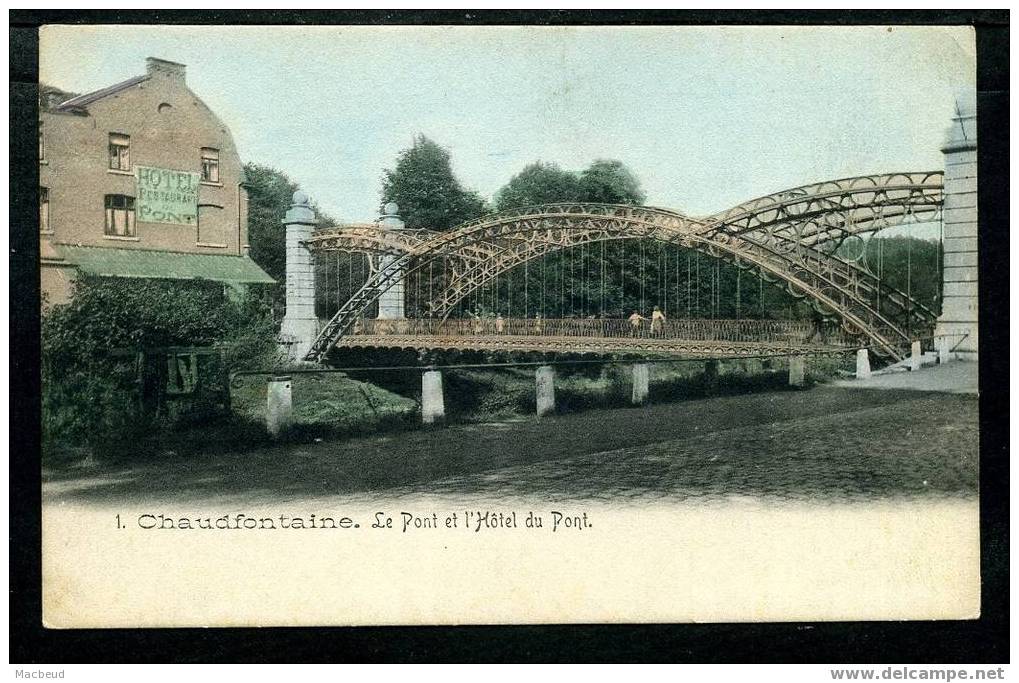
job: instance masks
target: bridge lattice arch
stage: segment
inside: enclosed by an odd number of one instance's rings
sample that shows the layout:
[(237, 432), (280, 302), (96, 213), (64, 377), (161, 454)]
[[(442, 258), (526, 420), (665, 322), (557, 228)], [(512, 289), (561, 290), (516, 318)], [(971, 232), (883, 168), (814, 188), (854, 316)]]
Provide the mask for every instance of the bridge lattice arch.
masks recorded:
[(942, 175), (939, 171), (854, 177), (794, 188), (751, 200), (708, 217), (691, 217), (672, 210), (651, 207), (584, 203), (564, 203), (527, 207), (485, 216), (442, 233), (423, 231), (395, 233), (375, 224), (345, 226), (317, 232), (306, 246), (315, 251), (341, 250), (394, 256), (387, 268), (373, 272), (361, 288), (336, 313), (319, 334), (306, 358), (318, 362), (372, 304), (400, 279), (441, 261), (451, 274), (449, 280), (428, 304), (433, 316), (446, 318), (461, 300), (505, 272), (546, 254), (587, 244), (611, 240), (645, 239), (690, 249), (747, 270), (801, 298), (809, 299), (822, 314), (839, 319), (846, 330), (861, 337), (879, 352), (897, 359), (910, 339), (909, 329), (933, 325), (935, 314), (858, 264), (839, 256), (839, 247), (847, 240), (899, 225), (936, 219), (942, 203)]

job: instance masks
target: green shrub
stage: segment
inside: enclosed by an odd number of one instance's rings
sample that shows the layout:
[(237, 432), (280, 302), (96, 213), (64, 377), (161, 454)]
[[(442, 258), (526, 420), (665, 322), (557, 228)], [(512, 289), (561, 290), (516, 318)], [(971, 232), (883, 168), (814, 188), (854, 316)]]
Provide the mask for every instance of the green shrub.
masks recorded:
[[(47, 442), (76, 442), (92, 446), (131, 439), (164, 426), (143, 419), (138, 408), (141, 400), (134, 357), (111, 355), (116, 349), (139, 349), (169, 346), (207, 346), (223, 344), (228, 370), (272, 366), (278, 362), (275, 330), (263, 292), (251, 291), (242, 296), (226, 289), (222, 283), (203, 281), (176, 281), (106, 278), (83, 275), (77, 278), (71, 303), (47, 309), (42, 318), (42, 401), (43, 435)], [(191, 404), (183, 400), (175, 414), (159, 416), (163, 421), (189, 418), (197, 411), (206, 414), (208, 408), (199, 397)]]

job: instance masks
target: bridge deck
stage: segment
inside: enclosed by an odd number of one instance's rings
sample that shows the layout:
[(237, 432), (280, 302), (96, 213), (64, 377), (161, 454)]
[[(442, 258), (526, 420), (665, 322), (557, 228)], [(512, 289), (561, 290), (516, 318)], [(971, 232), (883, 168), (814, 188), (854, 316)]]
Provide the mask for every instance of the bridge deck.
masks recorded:
[(462, 335), (392, 334), (355, 334), (342, 337), (336, 346), (340, 348), (393, 348), (404, 349), (545, 352), (592, 354), (634, 354), (692, 358), (746, 357), (811, 354), (816, 355), (843, 353), (849, 350), (846, 346), (784, 341), (766, 342), (610, 337), (552, 336), (496, 334)]

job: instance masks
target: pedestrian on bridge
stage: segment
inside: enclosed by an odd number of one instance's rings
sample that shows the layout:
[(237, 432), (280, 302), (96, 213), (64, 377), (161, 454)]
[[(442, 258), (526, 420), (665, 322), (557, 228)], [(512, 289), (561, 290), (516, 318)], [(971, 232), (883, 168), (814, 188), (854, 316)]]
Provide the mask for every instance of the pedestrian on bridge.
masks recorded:
[(655, 306), (652, 313), (651, 320), (651, 336), (656, 337), (663, 336), (664, 332), (664, 323), (666, 319), (664, 315), (658, 306)]
[(641, 335), (641, 322), (647, 319), (641, 315), (635, 309), (628, 319), (630, 325), (631, 337), (637, 337)]
[(496, 317), (495, 321), (495, 325), (497, 334), (503, 334), (505, 329), (505, 321), (500, 312)]

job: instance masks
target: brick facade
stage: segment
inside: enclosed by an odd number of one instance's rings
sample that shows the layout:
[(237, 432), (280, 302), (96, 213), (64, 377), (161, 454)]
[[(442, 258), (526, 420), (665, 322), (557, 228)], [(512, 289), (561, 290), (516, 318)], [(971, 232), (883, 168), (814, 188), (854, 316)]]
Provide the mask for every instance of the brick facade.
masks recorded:
[[(40, 224), (48, 213), (48, 229), (40, 225), (42, 289), (49, 305), (66, 302), (70, 298), (74, 267), (60, 253), (60, 244), (125, 249), (137, 249), (246, 257), (247, 239), (247, 202), (242, 163), (228, 128), (186, 84), (184, 65), (149, 58), (146, 74), (104, 89), (43, 108), (40, 112), (40, 196), (49, 199), (46, 207), (40, 201)], [(197, 225), (142, 222), (135, 214), (132, 234), (110, 234), (106, 195), (136, 197), (135, 168), (144, 166), (202, 173), (204, 149), (208, 177), (199, 184)], [(112, 158), (111, 143), (127, 142), (128, 151), (119, 163)], [(213, 160), (218, 156), (218, 175)]]

